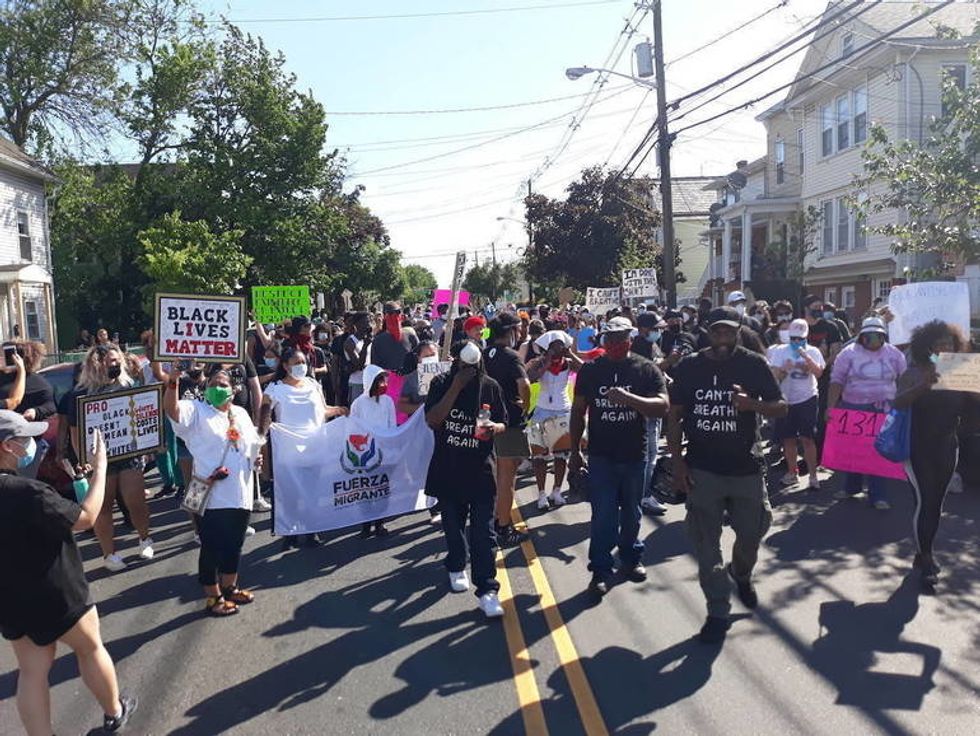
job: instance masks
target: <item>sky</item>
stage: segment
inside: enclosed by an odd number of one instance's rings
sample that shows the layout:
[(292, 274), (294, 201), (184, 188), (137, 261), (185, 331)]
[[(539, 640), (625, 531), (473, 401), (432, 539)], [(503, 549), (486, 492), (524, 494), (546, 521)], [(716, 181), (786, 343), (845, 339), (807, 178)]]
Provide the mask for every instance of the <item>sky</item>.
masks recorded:
[[(433, 270), (442, 286), (449, 286), (455, 251), (466, 250), (470, 259), (516, 260), (526, 242), (522, 200), (531, 176), (534, 190), (557, 198), (585, 167), (600, 164), (619, 169), (655, 119), (656, 93), (621, 77), (610, 77), (600, 90), (596, 73), (571, 82), (564, 73), (571, 66), (607, 67), (626, 75), (633, 74), (633, 46), (653, 36), (652, 13), (646, 13), (631, 32), (625, 30), (637, 7), (631, 0), (204, 0), (200, 9), (211, 19), (223, 15), (283, 53), (300, 89), (309, 89), (328, 111), (327, 149), (338, 148), (348, 161), (347, 187), (365, 186), (362, 201), (383, 219), (405, 263), (417, 263)], [(668, 102), (708, 83), (788, 39), (824, 11), (826, 0), (770, 0), (663, 0), (663, 20)], [(782, 98), (782, 92), (751, 108), (678, 136), (672, 152), (672, 175), (724, 175), (739, 161), (765, 154), (765, 130), (754, 117)], [(685, 123), (729, 109), (791, 80), (804, 55), (799, 54), (691, 115)], [(655, 156), (651, 155), (637, 173), (656, 176)], [(772, 8), (768, 14), (735, 33), (729, 32)], [(694, 50), (727, 34), (725, 38), (703, 50)], [(681, 106), (679, 113), (698, 104), (696, 100)]]

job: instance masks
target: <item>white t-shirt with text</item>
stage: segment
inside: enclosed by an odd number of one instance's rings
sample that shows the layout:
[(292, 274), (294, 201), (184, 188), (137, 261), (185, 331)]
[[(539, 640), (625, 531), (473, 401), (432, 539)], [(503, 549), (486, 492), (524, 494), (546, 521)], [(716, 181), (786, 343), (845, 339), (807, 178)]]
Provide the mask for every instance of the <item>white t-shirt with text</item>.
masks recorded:
[[(817, 379), (811, 372), (804, 370), (805, 363), (801, 355), (797, 356), (789, 343), (770, 347), (767, 353), (768, 362), (775, 368), (785, 369), (787, 361), (794, 365), (780, 384), (781, 390), (788, 404), (793, 405), (802, 403), (818, 395), (818, 384)], [(806, 345), (804, 349), (807, 356), (822, 369), (825, 365), (825, 361), (819, 349), (813, 346)]]

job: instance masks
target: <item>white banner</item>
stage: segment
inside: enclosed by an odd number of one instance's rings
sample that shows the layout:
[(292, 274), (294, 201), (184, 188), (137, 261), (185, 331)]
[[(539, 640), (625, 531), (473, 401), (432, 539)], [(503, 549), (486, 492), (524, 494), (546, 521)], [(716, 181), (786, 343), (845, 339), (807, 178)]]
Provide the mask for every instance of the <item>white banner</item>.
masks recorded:
[(424, 487), (434, 444), (434, 435), (426, 423), (424, 409), (420, 408), (406, 423), (395, 429), (374, 432), (357, 420), (347, 417), (338, 418), (319, 427), (305, 430), (273, 424), (271, 435), (275, 484), (274, 528), (277, 535), (290, 535), (323, 531), (351, 526), (427, 508), (435, 501), (424, 496)]
[(641, 268), (637, 269), (627, 269), (622, 272), (622, 296), (623, 300), (636, 298), (637, 299), (655, 297), (659, 296), (659, 291), (656, 272), (656, 268)]
[(605, 288), (587, 287), (586, 292), (586, 307), (592, 314), (604, 314), (610, 310), (621, 306), (620, 287)]
[(921, 282), (894, 287), (890, 292), (888, 306), (895, 318), (888, 324), (890, 342), (897, 345), (908, 343), (915, 328), (934, 320), (940, 320), (957, 326), (968, 339), (970, 332), (970, 312), (969, 289), (967, 283), (949, 282)]

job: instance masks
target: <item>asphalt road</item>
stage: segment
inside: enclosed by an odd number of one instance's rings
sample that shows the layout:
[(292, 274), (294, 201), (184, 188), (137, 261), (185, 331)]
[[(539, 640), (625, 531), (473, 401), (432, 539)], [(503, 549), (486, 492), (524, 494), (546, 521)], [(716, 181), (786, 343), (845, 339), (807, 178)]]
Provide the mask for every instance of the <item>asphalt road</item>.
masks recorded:
[[(547, 513), (538, 512), (526, 477), (518, 501), (532, 534), (531, 543), (501, 554), (508, 613), (504, 621), (485, 621), (471, 594), (450, 594), (441, 562), (444, 541), (425, 513), (399, 519), (387, 539), (360, 540), (355, 529), (334, 534), (326, 546), (282, 553), (265, 514), (255, 516), (259, 533), (247, 541), (242, 580), (257, 592), (257, 602), (230, 620), (204, 618), (195, 581), (196, 545), (172, 498), (151, 501), (157, 559), (111, 576), (101, 568), (93, 538), (85, 536), (82, 546), (106, 641), (124, 686), (142, 700), (130, 734), (549, 734), (553, 735), (681, 733), (714, 734), (980, 734), (980, 492), (949, 497), (937, 551), (948, 572), (936, 596), (920, 596), (911, 568), (910, 493), (899, 483), (892, 484), (893, 511), (878, 513), (857, 500), (834, 501), (831, 484), (821, 492), (773, 492), (775, 519), (756, 572), (761, 604), (751, 615), (735, 604), (736, 621), (724, 647), (706, 647), (691, 639), (703, 621), (704, 606), (678, 506), (663, 517), (643, 521), (648, 582), (618, 584), (598, 606), (586, 593), (589, 506), (581, 501)], [(61, 649), (51, 677), (56, 734), (84, 734), (102, 718), (81, 684), (72, 655)], [(0, 645), (0, 735), (21, 733), (12, 698), (16, 680), (12, 650)], [(135, 537), (124, 537), (124, 552), (135, 554)]]

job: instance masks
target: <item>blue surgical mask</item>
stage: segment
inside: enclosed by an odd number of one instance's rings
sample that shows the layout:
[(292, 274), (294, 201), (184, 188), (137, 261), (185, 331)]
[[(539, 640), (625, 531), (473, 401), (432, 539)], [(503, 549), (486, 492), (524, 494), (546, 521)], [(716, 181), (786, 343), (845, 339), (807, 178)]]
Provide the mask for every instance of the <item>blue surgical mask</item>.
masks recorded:
[(823, 317), (827, 320), (831, 320), (835, 318), (835, 313), (832, 311), (827, 310), (823, 312)]
[(661, 332), (658, 330), (654, 330), (647, 334), (646, 339), (649, 343), (654, 344), (660, 340), (661, 336)]
[(939, 355), (934, 353), (930, 355), (930, 360), (932, 364), (937, 365), (939, 361)]
[(264, 358), (264, 362), (267, 368), (274, 369), (278, 366), (278, 358)]
[(33, 437), (28, 439), (28, 443), (24, 448), (25, 454), (18, 458), (17, 465), (19, 469), (23, 470), (32, 464), (35, 458), (37, 447), (36, 443)]
[(301, 379), (307, 376), (308, 371), (307, 364), (303, 363), (293, 365), (290, 369), (291, 376), (295, 379)]

